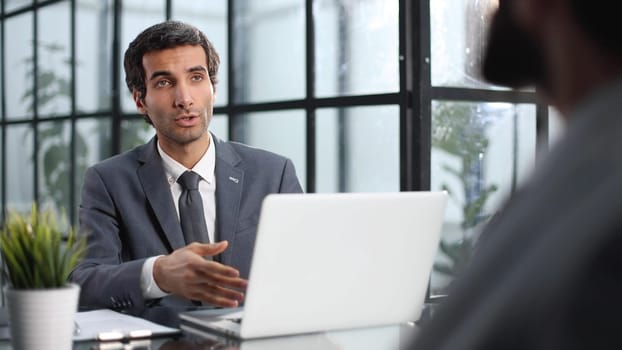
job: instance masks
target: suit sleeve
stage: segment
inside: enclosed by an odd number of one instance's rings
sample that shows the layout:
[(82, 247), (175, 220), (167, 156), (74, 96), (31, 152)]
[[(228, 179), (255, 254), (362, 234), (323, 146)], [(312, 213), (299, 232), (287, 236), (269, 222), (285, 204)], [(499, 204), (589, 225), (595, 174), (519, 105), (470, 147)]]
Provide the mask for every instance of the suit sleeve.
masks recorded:
[(286, 159), (285, 164), (283, 168), (279, 190), (280, 193), (302, 193), (303, 191), (300, 183), (297, 177), (295, 169), (293, 163), (290, 159)]
[(88, 248), (86, 257), (72, 272), (70, 279), (81, 286), (80, 307), (85, 308), (109, 308), (136, 314), (140, 313), (144, 309), (145, 304), (140, 287), (140, 275), (144, 259), (123, 262), (122, 255), (122, 243), (124, 239), (117, 213), (117, 208), (107, 187), (102, 178), (95, 168), (89, 168), (85, 175), (80, 208), (80, 233), (88, 237)]

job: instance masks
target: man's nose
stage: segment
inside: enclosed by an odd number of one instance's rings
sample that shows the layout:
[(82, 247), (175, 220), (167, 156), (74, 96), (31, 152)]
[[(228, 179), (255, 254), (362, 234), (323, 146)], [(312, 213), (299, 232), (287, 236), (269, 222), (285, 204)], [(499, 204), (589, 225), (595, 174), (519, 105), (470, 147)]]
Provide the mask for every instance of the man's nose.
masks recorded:
[(179, 108), (186, 109), (187, 109), (193, 105), (193, 101), (190, 92), (189, 88), (184, 84), (178, 84), (177, 86), (175, 100), (175, 106)]

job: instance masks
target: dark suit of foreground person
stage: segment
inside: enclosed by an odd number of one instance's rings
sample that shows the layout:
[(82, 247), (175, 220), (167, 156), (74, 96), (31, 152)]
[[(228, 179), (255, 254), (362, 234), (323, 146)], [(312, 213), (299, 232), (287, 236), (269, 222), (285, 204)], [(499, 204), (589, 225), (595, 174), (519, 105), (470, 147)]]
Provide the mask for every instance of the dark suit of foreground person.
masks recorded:
[(622, 349), (621, 325), (622, 311), (622, 93), (622, 37), (620, 33), (618, 3), (581, 0), (500, 0), (500, 8), (494, 19), (483, 72), (490, 81), (511, 86), (535, 84), (562, 113), (567, 123), (566, 134), (539, 166), (531, 179), (510, 201), (485, 229), (470, 266), (454, 286), (448, 299), (422, 328), (412, 344), (413, 349), (429, 350), (450, 349), (474, 350), (525, 349)]
[[(208, 132), (214, 100), (218, 57), (205, 35), (192, 26), (176, 22), (166, 22), (149, 28), (139, 35), (126, 51), (125, 66), (128, 86), (132, 92), (138, 110), (155, 129), (156, 137), (146, 144), (102, 162), (88, 169), (84, 181), (80, 211), (81, 232), (88, 235), (89, 246), (87, 258), (73, 271), (71, 278), (82, 286), (80, 305), (89, 308), (111, 308), (148, 318), (161, 323), (175, 325), (177, 311), (202, 303), (222, 307), (237, 307), (243, 299), (243, 291), (247, 282), (261, 202), (267, 194), (282, 192), (302, 192), (291, 161), (278, 155), (232, 142), (224, 142)], [(209, 191), (201, 197), (203, 206), (215, 216), (205, 215), (215, 243), (189, 242), (184, 238), (176, 204), (182, 190), (175, 178), (188, 169), (199, 172)]]

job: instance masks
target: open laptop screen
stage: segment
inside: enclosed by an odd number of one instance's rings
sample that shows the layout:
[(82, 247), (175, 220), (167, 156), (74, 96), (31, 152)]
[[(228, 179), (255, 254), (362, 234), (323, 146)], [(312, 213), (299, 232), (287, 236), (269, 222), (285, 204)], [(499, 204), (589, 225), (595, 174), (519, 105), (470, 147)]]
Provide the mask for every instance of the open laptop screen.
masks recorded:
[(401, 192), (397, 193), (283, 194), (269, 195), (263, 202), (247, 291), (240, 337), (248, 338), (402, 323), (418, 319), (424, 300), (430, 273), (437, 248), (447, 196), (442, 192)]

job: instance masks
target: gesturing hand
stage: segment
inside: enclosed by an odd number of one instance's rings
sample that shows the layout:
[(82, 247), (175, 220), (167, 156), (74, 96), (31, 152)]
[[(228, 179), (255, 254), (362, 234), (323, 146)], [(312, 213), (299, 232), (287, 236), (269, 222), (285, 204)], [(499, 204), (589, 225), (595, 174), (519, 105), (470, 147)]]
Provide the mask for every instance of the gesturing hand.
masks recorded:
[(171, 254), (157, 258), (154, 264), (153, 271), (154, 280), (162, 290), (193, 300), (200, 300), (216, 306), (227, 307), (236, 307), (243, 298), (243, 294), (240, 290), (246, 289), (247, 281), (239, 277), (239, 271), (233, 268), (214, 261), (204, 259), (204, 256), (214, 256), (224, 251), (228, 246), (227, 240), (212, 244), (192, 243), (182, 248), (175, 250)]

